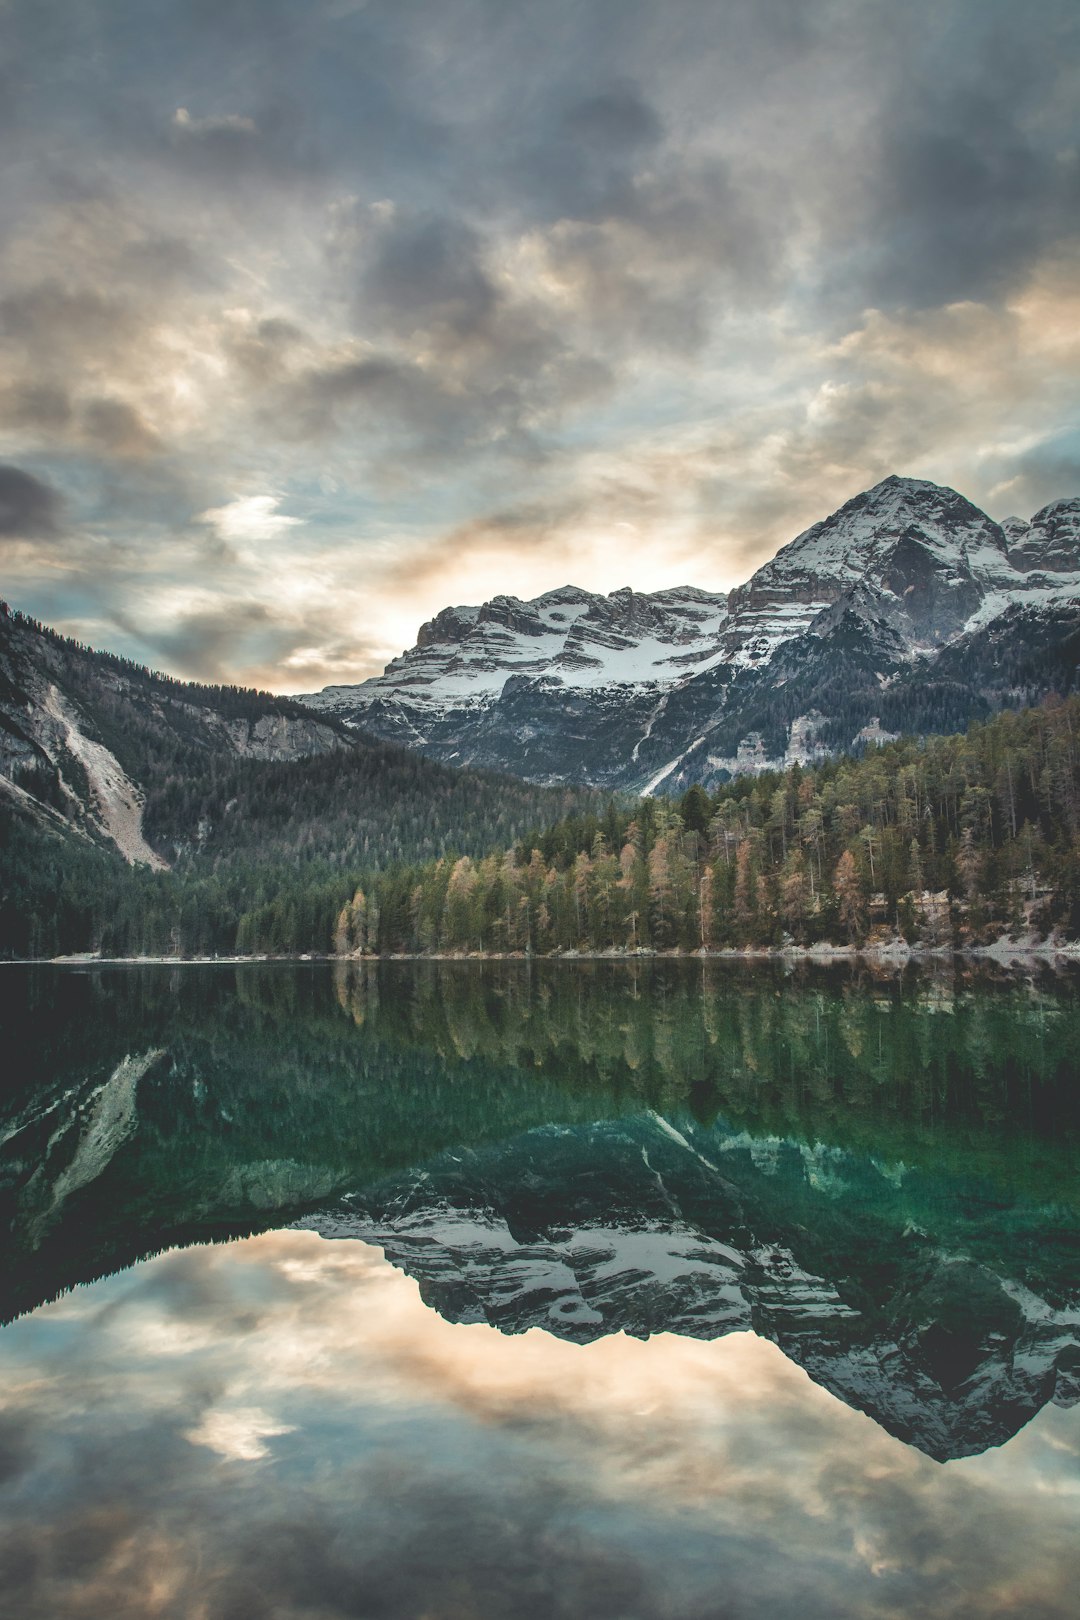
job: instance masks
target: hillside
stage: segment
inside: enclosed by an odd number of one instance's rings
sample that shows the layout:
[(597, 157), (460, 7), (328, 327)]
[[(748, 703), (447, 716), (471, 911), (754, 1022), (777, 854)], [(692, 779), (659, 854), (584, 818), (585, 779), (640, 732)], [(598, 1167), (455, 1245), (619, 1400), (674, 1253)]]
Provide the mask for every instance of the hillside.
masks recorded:
[(383, 874), (344, 909), (337, 928), (341, 946), (357, 952), (613, 952), (903, 944), (938, 949), (991, 944), (1004, 935), (1030, 943), (1050, 936), (1080, 939), (1080, 697), (1017, 713), (1005, 713), (963, 735), (893, 742), (859, 760), (847, 759), (740, 778), (711, 796), (696, 784), (678, 801), (648, 798), (627, 809), (569, 819), (477, 864), (467, 859)]
[(236, 948), (238, 927), (246, 913), (269, 909), (283, 948), (326, 949), (333, 917), (358, 874), (394, 861), (431, 859), (450, 850), (480, 855), (591, 799), (589, 795), (540, 788), (496, 774), (453, 770), (313, 715), (293, 701), (258, 692), (180, 682), (75, 644), (7, 609), (0, 616), (0, 952), (10, 955), (105, 949), (111, 952), (229, 952)]

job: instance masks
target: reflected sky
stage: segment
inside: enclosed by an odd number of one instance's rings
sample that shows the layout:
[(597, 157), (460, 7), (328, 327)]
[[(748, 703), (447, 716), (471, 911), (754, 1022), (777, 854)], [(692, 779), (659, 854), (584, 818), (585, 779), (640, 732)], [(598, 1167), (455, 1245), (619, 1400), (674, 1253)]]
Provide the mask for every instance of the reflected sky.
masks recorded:
[(451, 1325), (422, 1303), (416, 1284), (367, 1245), (285, 1230), (225, 1245), (174, 1251), (70, 1294), (0, 1333), (0, 1580), (9, 1612), (28, 1620), (152, 1616), (170, 1620), (335, 1620), (339, 1616), (519, 1617), (908, 1616), (1073, 1616), (1080, 1579), (1080, 1409), (1047, 1408), (1005, 1447), (939, 1466), (818, 1388), (771, 1343), (740, 1333), (709, 1344), (661, 1334), (644, 1343), (618, 1335), (582, 1346), (535, 1331), (507, 1338), (485, 1325)]

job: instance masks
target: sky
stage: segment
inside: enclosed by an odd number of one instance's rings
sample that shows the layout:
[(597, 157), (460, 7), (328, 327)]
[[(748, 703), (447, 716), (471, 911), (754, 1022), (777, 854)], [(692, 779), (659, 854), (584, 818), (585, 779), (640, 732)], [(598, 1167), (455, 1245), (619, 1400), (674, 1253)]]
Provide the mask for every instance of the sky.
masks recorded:
[(240, 1242), (172, 1252), (69, 1294), (2, 1330), (0, 1348), (5, 1403), (0, 1412), (0, 1550), (7, 1596), (22, 1619), (257, 1620), (486, 1616), (493, 1620), (717, 1620), (763, 1614), (778, 1620), (948, 1620), (971, 1616), (1055, 1620), (1074, 1614), (1080, 1555), (1075, 1526), (1080, 1479), (1080, 1410), (1048, 1406), (1007, 1445), (939, 1466), (824, 1392), (770, 1342), (742, 1332), (709, 1343), (661, 1333), (641, 1342), (618, 1333), (583, 1347), (535, 1330), (509, 1337), (484, 1324), (451, 1325), (423, 1303), (417, 1286), (368, 1245), (285, 1230)]
[(999, 518), (1080, 492), (1080, 17), (1075, 0), (350, 0), (0, 0), (0, 595), (78, 638), (185, 676), (302, 692), (378, 672), (441, 607), (577, 584), (592, 589), (734, 586), (807, 525), (891, 472), (948, 483)]

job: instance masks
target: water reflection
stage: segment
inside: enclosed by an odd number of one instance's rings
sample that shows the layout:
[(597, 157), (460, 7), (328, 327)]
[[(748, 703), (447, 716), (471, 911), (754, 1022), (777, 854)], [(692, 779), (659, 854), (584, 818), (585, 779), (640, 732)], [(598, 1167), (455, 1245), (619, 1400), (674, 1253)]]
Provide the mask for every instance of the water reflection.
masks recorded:
[(1049, 1409), (1004, 1450), (941, 1468), (826, 1394), (769, 1343), (744, 1333), (707, 1343), (664, 1335), (642, 1343), (617, 1335), (583, 1347), (535, 1331), (510, 1339), (484, 1325), (452, 1326), (422, 1304), (415, 1285), (363, 1244), (325, 1243), (307, 1232), (277, 1232), (234, 1244), (169, 1254), (51, 1304), (0, 1333), (0, 1568), (7, 1611), (29, 1620), (69, 1615), (167, 1620), (421, 1615), (652, 1620), (764, 1613), (775, 1617), (1072, 1615), (1080, 1576), (1075, 1520), (1080, 1484), (1080, 1413)]
[(379, 1244), (445, 1319), (521, 1333), (535, 1326), (580, 1344), (622, 1332), (714, 1338), (750, 1329), (775, 1341), (822, 1386), (938, 1460), (976, 1453), (1006, 1440), (1049, 1401), (1068, 1406), (1080, 1393), (1080, 1089), (1075, 1084), (1080, 1012), (1073, 980), (992, 983), (984, 976), (787, 975), (672, 962), (638, 970), (624, 964), (222, 969), (5, 973), (4, 1050), (18, 1055), (3, 1102), (0, 1209), (11, 1240), (0, 1289), (0, 1309), (9, 1316), (159, 1249), (294, 1223)]

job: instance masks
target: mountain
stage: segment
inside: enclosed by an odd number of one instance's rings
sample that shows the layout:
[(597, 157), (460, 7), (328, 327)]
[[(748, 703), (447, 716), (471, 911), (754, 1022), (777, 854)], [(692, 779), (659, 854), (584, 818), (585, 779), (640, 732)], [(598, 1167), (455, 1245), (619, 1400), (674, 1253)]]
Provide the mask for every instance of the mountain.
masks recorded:
[(1080, 497), (1054, 502), (1026, 522), (1012, 517), (1000, 525), (954, 491), (920, 480), (889, 477), (795, 539), (727, 597), (689, 588), (644, 595), (622, 588), (605, 597), (567, 586), (528, 602), (502, 595), (480, 607), (449, 607), (421, 628), (416, 644), (376, 678), (303, 697), (308, 708), (446, 761), (509, 770), (540, 783), (577, 781), (647, 792), (724, 781), (734, 774), (823, 757), (906, 731), (955, 730), (994, 711), (1075, 689), (1080, 658)]
[(143, 836), (147, 789), (161, 778), (204, 774), (209, 760), (291, 761), (355, 746), (355, 738), (336, 721), (314, 716), (295, 701), (245, 689), (180, 682), (122, 659), (87, 649), (0, 604), (0, 797), (28, 816), (118, 850), (129, 863), (160, 868), (169, 863)]
[(397, 862), (433, 859), (449, 851), (480, 856), (572, 810), (596, 807), (590, 793), (544, 788), (490, 772), (454, 770), (269, 693), (176, 681), (123, 659), (89, 650), (4, 607), (0, 614), (0, 955), (44, 955), (91, 950), (117, 954), (230, 953), (243, 938), (245, 950), (327, 950), (339, 910), (363, 874)]

